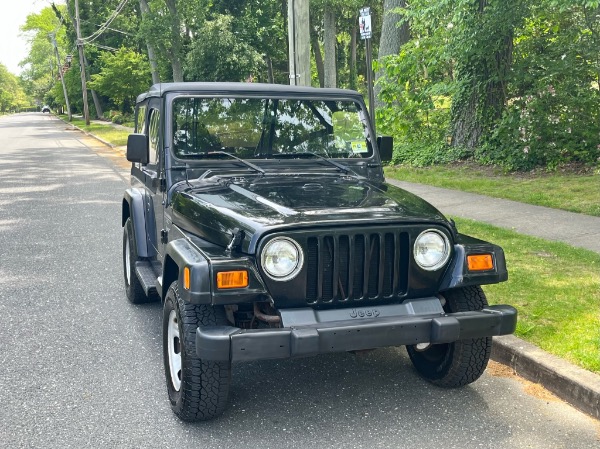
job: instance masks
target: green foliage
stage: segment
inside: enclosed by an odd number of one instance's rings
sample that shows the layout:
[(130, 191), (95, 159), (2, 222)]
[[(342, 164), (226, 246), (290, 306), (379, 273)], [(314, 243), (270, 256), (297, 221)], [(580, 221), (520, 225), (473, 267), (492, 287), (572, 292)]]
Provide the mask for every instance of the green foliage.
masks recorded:
[(597, 56), (600, 45), (600, 11), (588, 11), (584, 8), (573, 7), (567, 10), (562, 6), (555, 9), (537, 9), (516, 37), (514, 56), (514, 78), (511, 87), (512, 98), (502, 119), (498, 124), (489, 142), (480, 152), (482, 161), (499, 164), (509, 169), (530, 169), (536, 166), (554, 168), (563, 163), (580, 162), (591, 164), (600, 162), (600, 93), (597, 86), (600, 76), (600, 61)]
[[(411, 41), (403, 47), (399, 55), (388, 58), (384, 63), (385, 79), (380, 80), (383, 108), (377, 112), (378, 130), (393, 134), (397, 143), (395, 161), (417, 165), (432, 164), (469, 156), (483, 163), (496, 164), (510, 170), (525, 170), (540, 166), (554, 168), (566, 162), (600, 163), (600, 57), (600, 2), (587, 0), (544, 0), (540, 3), (529, 1), (413, 0), (408, 9), (400, 11), (411, 27)], [(454, 140), (452, 152), (442, 144), (450, 134)]]
[[(379, 98), (384, 106), (376, 111), (377, 125), (380, 133), (394, 135), (395, 145), (393, 162), (421, 166), (449, 162), (461, 157), (464, 151), (448, 146), (447, 141), (450, 120), (451, 100), (456, 86), (451, 77), (452, 62), (447, 45), (450, 29), (440, 23), (431, 28), (431, 18), (426, 10), (413, 9), (409, 11), (400, 10), (405, 19), (411, 21), (413, 39), (402, 47), (398, 55), (386, 57), (381, 65), (375, 60), (374, 70), (383, 70), (383, 76), (379, 79), (380, 93)], [(430, 3), (425, 1), (418, 4), (424, 7)]]
[[(26, 93), (41, 104), (46, 94), (57, 81), (58, 73), (57, 63), (52, 40), (53, 36), (59, 48), (59, 56), (67, 53), (62, 49), (65, 44), (65, 33), (51, 7), (46, 7), (36, 14), (28, 15), (25, 23), (19, 28), (28, 37), (31, 45), (29, 55), (20, 63), (25, 67), (21, 75), (25, 81)], [(63, 5), (59, 9), (64, 10)]]
[(198, 37), (192, 44), (186, 59), (185, 70), (186, 79), (196, 81), (243, 81), (252, 76), (256, 76), (262, 71), (264, 64), (262, 57), (258, 52), (234, 33), (233, 28), (233, 16), (217, 15), (214, 20), (206, 21), (203, 27), (199, 32)]
[[(396, 12), (410, 27), (411, 41), (374, 68), (386, 74), (380, 80), (382, 107), (376, 111), (377, 131), (395, 136), (395, 161), (417, 165), (435, 164), (470, 157), (511, 170), (542, 166), (553, 168), (566, 161), (598, 165), (600, 154), (600, 0), (412, 0)], [(212, 81), (255, 81), (288, 84), (286, 2), (275, 0), (140, 0), (127, 3), (110, 27), (85, 48), (91, 82), (105, 108), (129, 112), (135, 96), (150, 85), (149, 60), (143, 56), (150, 46), (154, 49), (160, 80), (169, 82), (179, 70), (175, 63), (182, 62), (184, 79)], [(74, 55), (73, 67), (64, 76), (73, 112), (83, 110), (75, 39), (73, 1), (64, 6), (50, 7), (28, 17), (22, 29), (31, 42), (31, 52), (25, 60), (20, 84), (29, 98), (58, 107), (65, 103), (57, 74), (58, 67), (48, 33), (55, 33), (61, 61), (68, 52)], [(365, 94), (365, 42), (351, 38), (357, 30), (358, 9), (365, 5), (358, 0), (311, 0), (311, 30), (313, 45), (322, 46), (324, 8), (335, 9), (337, 37), (336, 48), (337, 83), (341, 87), (352, 87)], [(93, 35), (114, 10), (118, 1), (89, 0), (80, 3), (83, 37)], [(374, 60), (377, 55), (384, 13), (384, 1), (372, 2)], [(318, 85), (317, 66), (313, 64), (312, 79)], [(2, 105), (13, 88), (2, 91)]]
[(104, 112), (103, 117), (113, 123), (118, 124), (124, 124), (128, 123), (133, 122), (133, 114), (129, 113), (124, 113), (120, 111), (116, 110), (110, 110)]
[(25, 107), (30, 106), (29, 102), (27, 100), (19, 79), (14, 75), (10, 73), (4, 65), (0, 64), (0, 112), (6, 112), (18, 110)]
[(149, 65), (145, 56), (129, 49), (121, 48), (116, 53), (107, 52), (101, 53), (100, 60), (101, 69), (99, 73), (92, 75), (92, 81), (88, 83), (89, 87), (96, 90), (100, 93), (109, 97), (119, 106), (122, 112), (126, 112), (130, 111), (135, 103), (135, 98), (139, 92), (146, 90), (151, 83), (151, 77), (149, 71)]

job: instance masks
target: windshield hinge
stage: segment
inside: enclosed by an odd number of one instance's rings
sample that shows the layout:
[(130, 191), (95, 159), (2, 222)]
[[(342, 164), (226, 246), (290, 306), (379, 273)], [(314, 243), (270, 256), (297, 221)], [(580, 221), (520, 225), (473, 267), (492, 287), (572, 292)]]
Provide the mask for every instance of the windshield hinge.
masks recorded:
[(245, 235), (244, 231), (239, 229), (240, 228), (234, 228), (232, 233), (233, 235), (232, 239), (226, 248), (228, 252), (231, 252), (238, 249), (241, 245), (242, 242)]

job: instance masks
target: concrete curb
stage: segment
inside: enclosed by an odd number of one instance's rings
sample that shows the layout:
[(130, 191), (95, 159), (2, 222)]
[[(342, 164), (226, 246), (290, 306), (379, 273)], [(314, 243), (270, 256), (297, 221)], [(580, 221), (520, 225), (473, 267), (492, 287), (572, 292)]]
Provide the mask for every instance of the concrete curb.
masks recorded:
[(494, 343), (492, 353), (492, 359), (510, 367), (520, 376), (533, 382), (540, 384), (560, 398), (585, 413), (600, 420), (600, 376), (578, 367), (512, 335), (498, 337), (494, 337)]

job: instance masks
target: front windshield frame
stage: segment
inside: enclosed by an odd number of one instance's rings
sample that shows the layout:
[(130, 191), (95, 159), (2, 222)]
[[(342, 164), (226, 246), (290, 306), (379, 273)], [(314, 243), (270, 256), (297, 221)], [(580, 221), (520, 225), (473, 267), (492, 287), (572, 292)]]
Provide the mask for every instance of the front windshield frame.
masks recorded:
[[(242, 95), (228, 93), (205, 95), (206, 94), (176, 93), (168, 96), (166, 105), (167, 115), (165, 124), (167, 137), (165, 141), (169, 147), (170, 156), (177, 162), (189, 165), (205, 164), (209, 162), (214, 163), (217, 159), (198, 157), (179, 157), (174, 147), (174, 123), (175, 113), (174, 109), (176, 101), (182, 99), (220, 100), (225, 99), (240, 100), (295, 101), (334, 102), (352, 103), (356, 107), (356, 111), (362, 130), (368, 151), (358, 157), (332, 157), (328, 155), (318, 154), (327, 159), (334, 159), (348, 163), (360, 161), (365, 162), (372, 160), (375, 156), (376, 141), (373, 137), (373, 133), (364, 103), (355, 97), (339, 95), (325, 95), (321, 96), (307, 95), (270, 95), (246, 93)], [(263, 162), (272, 161), (278, 157), (241, 157), (244, 159)], [(305, 156), (310, 156), (312, 152), (300, 152)], [(221, 159), (223, 163), (228, 159)], [(295, 160), (299, 159), (291, 157)]]

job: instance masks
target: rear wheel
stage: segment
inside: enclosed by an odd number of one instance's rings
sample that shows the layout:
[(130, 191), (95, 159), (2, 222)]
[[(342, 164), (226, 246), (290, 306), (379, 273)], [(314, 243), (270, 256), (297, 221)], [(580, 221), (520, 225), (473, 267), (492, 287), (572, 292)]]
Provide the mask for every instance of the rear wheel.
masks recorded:
[(187, 303), (180, 298), (176, 281), (170, 287), (166, 296), (163, 311), (163, 355), (168, 395), (173, 412), (181, 419), (185, 421), (209, 420), (221, 414), (227, 405), (231, 375), (231, 362), (222, 362), (204, 361), (197, 357), (195, 348), (196, 330), (199, 325), (216, 326), (228, 324), (224, 309), (207, 305), (196, 305)]
[[(452, 343), (432, 345), (420, 351), (417, 345), (407, 347), (408, 354), (415, 368), (424, 379), (438, 386), (451, 388), (464, 386), (475, 381), (482, 375), (486, 368), (490, 357), (492, 342), (492, 337), (461, 340)], [(444, 292), (443, 296), (446, 302), (443, 309), (448, 313), (482, 310), (488, 304), (483, 290), (478, 286), (470, 286)]]
[(137, 276), (135, 269), (135, 262), (141, 259), (138, 257), (135, 237), (131, 218), (128, 218), (125, 224), (123, 234), (123, 264), (126, 295), (130, 302), (136, 304), (147, 302), (151, 300), (145, 293), (143, 288)]

